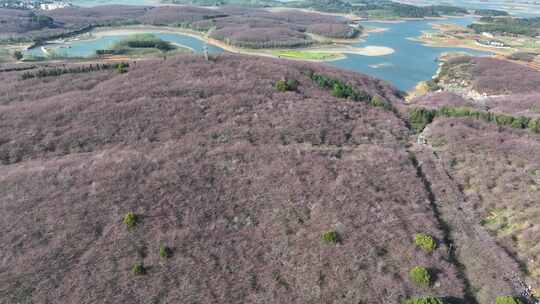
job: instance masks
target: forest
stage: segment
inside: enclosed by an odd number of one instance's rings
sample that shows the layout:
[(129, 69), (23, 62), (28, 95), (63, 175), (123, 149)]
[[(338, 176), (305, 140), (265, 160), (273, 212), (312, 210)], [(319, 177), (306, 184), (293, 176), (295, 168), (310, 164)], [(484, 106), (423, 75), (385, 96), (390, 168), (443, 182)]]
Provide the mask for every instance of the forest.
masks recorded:
[[(208, 56), (188, 55), (106, 65), (71, 63), (24, 64), (0, 70), (0, 164), (1, 228), (0, 241), (4, 246), (0, 298), (12, 302), (61, 303), (98, 302), (192, 302), (207, 303), (224, 302), (311, 303), (471, 303), (520, 302), (522, 280), (533, 286), (539, 285), (535, 275), (540, 266), (531, 259), (537, 255), (536, 188), (540, 118), (533, 115), (487, 111), (467, 106), (468, 102), (452, 95), (430, 95), (406, 105), (401, 92), (382, 80), (320, 64), (228, 54)], [(516, 105), (522, 100), (511, 95), (536, 94), (538, 74), (518, 64), (493, 59), (460, 57), (449, 61), (438, 84), (442, 85), (457, 72), (469, 73), (468, 81), (480, 88), (496, 88), (497, 68), (529, 82), (509, 82), (498, 85)]]
[(296, 11), (271, 12), (266, 10), (234, 7), (225, 7), (218, 9), (185, 6), (179, 7), (155, 7), (104, 6), (91, 8), (68, 8), (55, 10), (48, 13), (50, 18), (59, 26), (49, 27), (35, 23), (35, 27), (29, 27), (28, 23), (33, 24), (35, 17), (19, 10), (8, 10), (0, 11), (0, 22), (10, 25), (0, 29), (0, 40), (11, 42), (15, 39), (30, 38), (38, 43), (45, 40), (63, 38), (83, 33), (96, 27), (122, 25), (145, 24), (160, 26), (176, 26), (206, 33), (211, 37), (239, 47), (252, 48), (288, 48), (309, 46), (315, 42), (307, 35), (311, 33), (328, 38), (355, 38), (361, 31), (362, 27), (354, 28), (349, 26), (345, 19), (339, 17)]
[(482, 17), (478, 22), (467, 26), (472, 29), (477, 33), (487, 32), (489, 33), (505, 35), (521, 35), (529, 37), (535, 37), (540, 35), (540, 18), (517, 18), (509, 17), (505, 18), (497, 17)]
[[(18, 71), (1, 73), (0, 115), (3, 120), (0, 145), (3, 175), (0, 192), (5, 199), (0, 224), (5, 265), (0, 280), (0, 298), (15, 302), (74, 302), (87, 301), (145, 303), (152, 301), (245, 302), (254, 297), (273, 303), (347, 300), (374, 303), (383, 298), (393, 302), (424, 296), (463, 298), (464, 288), (455, 265), (450, 262), (444, 242), (428, 252), (415, 242), (415, 233), (423, 233), (439, 241), (444, 238), (424, 187), (401, 141), (409, 133), (404, 123), (390, 111), (330, 94), (307, 76), (306, 71), (346, 84), (357, 91), (389, 101), (398, 101), (397, 91), (383, 81), (321, 65), (242, 56), (220, 55), (207, 61), (199, 56), (184, 56), (170, 59), (138, 62), (122, 74), (110, 69), (22, 80)], [(275, 85), (284, 79), (298, 82), (289, 90), (278, 90)], [(419, 282), (416, 273), (433, 273)]]

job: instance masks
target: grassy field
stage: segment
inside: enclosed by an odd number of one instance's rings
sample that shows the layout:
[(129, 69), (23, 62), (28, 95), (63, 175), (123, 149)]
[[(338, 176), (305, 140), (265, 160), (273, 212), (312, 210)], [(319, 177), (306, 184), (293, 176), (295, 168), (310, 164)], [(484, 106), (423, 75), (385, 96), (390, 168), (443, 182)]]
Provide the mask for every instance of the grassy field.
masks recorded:
[(332, 60), (343, 58), (344, 55), (340, 53), (321, 52), (311, 51), (288, 50), (286, 51), (277, 51), (271, 52), (275, 55), (279, 57), (295, 59), (306, 60), (315, 60), (319, 61)]

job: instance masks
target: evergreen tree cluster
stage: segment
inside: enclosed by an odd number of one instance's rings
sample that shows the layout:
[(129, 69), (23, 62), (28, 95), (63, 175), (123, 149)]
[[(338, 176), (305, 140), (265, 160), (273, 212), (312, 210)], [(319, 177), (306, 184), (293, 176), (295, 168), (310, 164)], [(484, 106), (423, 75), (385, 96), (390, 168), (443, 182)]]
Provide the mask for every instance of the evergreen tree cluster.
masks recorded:
[(57, 67), (50, 69), (41, 69), (36, 72), (26, 72), (21, 75), (21, 80), (25, 80), (35, 78), (53, 77), (58, 76), (65, 74), (77, 74), (98, 71), (110, 70), (114, 69), (118, 70), (122, 69), (124, 72), (127, 67), (129, 67), (129, 63), (124, 63), (110, 64), (104, 63), (106, 64), (91, 64), (87, 66), (69, 67)]
[(515, 116), (499, 113), (494, 113), (486, 111), (480, 111), (465, 107), (442, 107), (439, 109), (415, 108), (410, 111), (409, 119), (412, 127), (415, 131), (420, 132), (437, 117), (470, 117), (483, 120), (487, 122), (494, 123), (500, 126), (508, 126), (519, 129), (529, 129), (534, 132), (540, 133), (540, 118), (535, 119), (523, 116)]

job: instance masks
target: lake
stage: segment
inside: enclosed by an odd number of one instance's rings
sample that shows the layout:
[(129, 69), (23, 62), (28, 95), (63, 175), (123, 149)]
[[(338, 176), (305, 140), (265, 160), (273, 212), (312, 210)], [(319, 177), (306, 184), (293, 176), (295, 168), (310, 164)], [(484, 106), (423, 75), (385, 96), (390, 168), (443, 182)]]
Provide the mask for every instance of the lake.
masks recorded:
[(437, 59), (442, 53), (447, 52), (463, 51), (476, 56), (488, 55), (489, 53), (460, 48), (438, 48), (425, 46), (418, 42), (407, 39), (419, 37), (422, 31), (431, 30), (431, 23), (453, 23), (465, 26), (474, 20), (471, 16), (461, 18), (453, 18), (446, 20), (430, 20), (410, 21), (399, 23), (380, 23), (366, 22), (361, 24), (366, 27), (375, 27), (389, 29), (385, 32), (371, 33), (364, 41), (353, 46), (363, 47), (368, 45), (385, 46), (396, 50), (393, 54), (383, 56), (369, 57), (358, 55), (348, 54), (346, 59), (331, 62), (330, 64), (346, 69), (364, 73), (386, 80), (402, 90), (412, 89), (420, 81), (431, 79), (438, 67)]
[[(412, 89), (419, 81), (428, 80), (433, 76), (438, 67), (437, 59), (443, 52), (464, 51), (472, 55), (486, 55), (488, 53), (458, 48), (437, 48), (425, 46), (420, 43), (407, 39), (417, 37), (423, 32), (431, 29), (431, 23), (451, 22), (462, 25), (470, 24), (474, 19), (470, 17), (434, 21), (432, 20), (410, 21), (399, 23), (381, 23), (365, 22), (362, 26), (385, 28), (389, 30), (383, 32), (371, 33), (364, 41), (353, 45), (359, 47), (364, 47), (370, 45), (390, 47), (395, 50), (394, 54), (372, 57), (352, 54), (348, 54), (346, 59), (329, 62), (328, 64), (340, 67), (345, 69), (363, 73), (388, 81), (398, 88), (405, 91)], [(114, 36), (107, 36), (96, 39), (75, 41), (63, 46), (46, 46), (55, 50), (56, 54), (78, 57), (85, 57), (94, 55), (96, 50), (109, 48), (116, 42), (126, 37), (126, 35), (118, 35)], [(193, 37), (174, 33), (163, 33), (157, 32), (152, 33), (164, 40), (190, 47), (199, 53), (203, 51), (204, 42)], [(224, 50), (209, 44), (208, 49), (210, 53), (218, 53)], [(37, 48), (27, 52), (32, 55), (43, 55), (41, 49)]]
[[(113, 46), (117, 42), (129, 36), (130, 35), (113, 35), (101, 37), (96, 39), (91, 39), (74, 41), (64, 44), (52, 45), (46, 45), (47, 49), (52, 49), (56, 54), (64, 56), (75, 57), (88, 57), (94, 55), (96, 50), (107, 49)], [(149, 32), (162, 39), (168, 41), (186, 46), (202, 54), (204, 46), (204, 42), (196, 38), (182, 34), (154, 32)], [(43, 56), (44, 54), (40, 48), (34, 48), (26, 52), (27, 55)], [(208, 51), (211, 53), (215, 53), (222, 52), (222, 49), (208, 44)]]

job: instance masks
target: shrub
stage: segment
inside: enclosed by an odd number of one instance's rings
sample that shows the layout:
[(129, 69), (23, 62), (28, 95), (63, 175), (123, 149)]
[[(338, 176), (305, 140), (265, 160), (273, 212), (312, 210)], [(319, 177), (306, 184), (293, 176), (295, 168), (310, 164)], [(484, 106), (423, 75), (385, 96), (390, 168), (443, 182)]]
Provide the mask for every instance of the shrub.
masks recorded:
[(405, 304), (444, 304), (444, 302), (440, 299), (435, 297), (429, 296), (425, 297), (422, 297), (409, 299), (402, 303)]
[(334, 83), (333, 87), (331, 92), (332, 96), (339, 98), (347, 98), (348, 96), (347, 87), (342, 83), (336, 82), (338, 83)]
[(132, 273), (135, 275), (142, 275), (146, 274), (146, 270), (143, 264), (141, 263), (136, 263), (132, 268)]
[(166, 259), (170, 257), (171, 257), (172, 253), (171, 249), (168, 247), (162, 244), (163, 245), (160, 245), (159, 253), (160, 257)]
[(119, 74), (123, 74), (127, 72), (127, 66), (125, 64), (121, 63), (116, 66), (117, 70), (117, 71)]
[(377, 107), (385, 107), (386, 103), (384, 99), (383, 99), (379, 96), (378, 95), (374, 95), (371, 99), (370, 101), (370, 105)]
[(130, 229), (134, 228), (137, 224), (139, 220), (138, 216), (132, 212), (128, 212), (124, 217), (123, 222), (128, 228), (129, 229)]
[(290, 80), (281, 79), (283, 80), (279, 80), (276, 84), (276, 89), (281, 92), (290, 91), (296, 91), (298, 87), (299, 84), (297, 80), (293, 79), (288, 79)]
[(440, 90), (441, 88), (438, 83), (434, 80), (433, 79), (431, 80), (426, 81), (426, 86), (429, 92), (434, 92)]
[(381, 97), (377, 95), (375, 95), (370, 99), (369, 104), (374, 107), (379, 107), (389, 111), (396, 112), (397, 111), (392, 104)]
[(530, 118), (522, 116), (521, 116), (514, 119), (511, 125), (514, 128), (518, 128), (523, 129), (527, 128), (528, 124), (529, 124)]
[(289, 90), (294, 91), (296, 91), (298, 87), (299, 84), (297, 80), (293, 79), (288, 79), (286, 83)]
[(85, 66), (81, 66), (65, 68), (58, 67), (50, 69), (41, 69), (36, 72), (27, 72), (23, 73), (21, 79), (24, 80), (32, 78), (55, 77), (65, 74), (72, 74), (87, 73), (97, 71), (102, 71), (106, 70), (115, 69), (122, 73), (126, 72), (129, 65), (128, 63), (120, 63), (116, 64), (98, 64)]
[(409, 274), (411, 281), (418, 285), (425, 286), (429, 286), (431, 283), (431, 276), (427, 268), (421, 266), (417, 266), (413, 268), (412, 268)]
[(435, 239), (431, 236), (427, 234), (421, 233), (419, 233), (415, 235), (415, 244), (422, 249), (427, 252), (431, 252), (435, 250), (437, 245)]
[(318, 74), (308, 70), (305, 74), (320, 87), (331, 90), (331, 95), (338, 98), (346, 98), (351, 99), (355, 101), (359, 101), (370, 102), (371, 98), (366, 92), (357, 90), (354, 86), (343, 81), (339, 79)]
[(420, 132), (424, 129), (426, 125), (430, 124), (432, 122), (436, 115), (436, 111), (423, 108), (415, 108), (411, 110), (410, 115), (410, 122), (412, 127), (416, 132)]
[(435, 117), (469, 117), (483, 120), (490, 123), (494, 123), (501, 126), (510, 126), (514, 128), (521, 129), (529, 128), (531, 131), (540, 133), (540, 118), (534, 119), (522, 116), (513, 116), (505, 114), (499, 114), (482, 111), (478, 111), (465, 107), (452, 107), (444, 106), (437, 110), (433, 110), (425, 108), (414, 108), (410, 111), (409, 120), (414, 130), (420, 133), (425, 127), (425, 126), (431, 123)]
[(323, 241), (328, 242), (326, 243), (331, 243), (335, 244), (340, 242), (341, 240), (339, 233), (337, 231), (331, 230), (333, 231), (327, 231), (323, 233), (322, 237)]
[(500, 296), (496, 298), (496, 304), (523, 304), (525, 303), (518, 298), (513, 296)]
[(534, 119), (536, 120), (531, 119), (528, 124), (528, 128), (532, 131), (538, 133), (540, 133), (540, 118)]
[(21, 60), (23, 58), (23, 54), (20, 50), (16, 50), (15, 52), (14, 50), (13, 57), (17, 60)]

